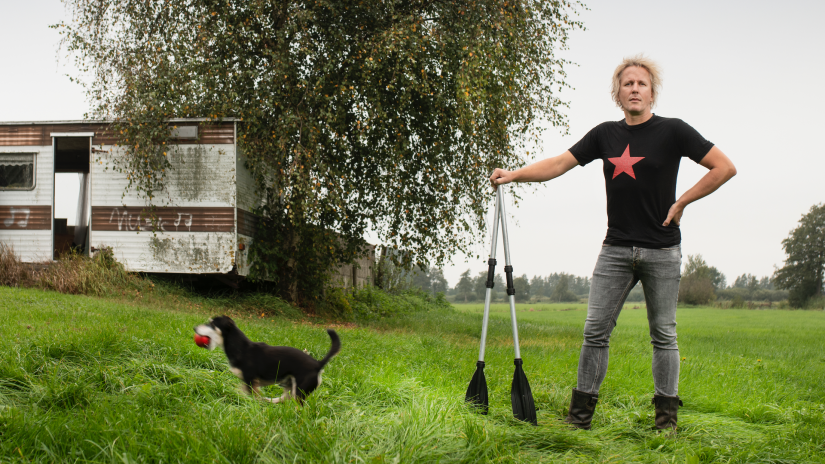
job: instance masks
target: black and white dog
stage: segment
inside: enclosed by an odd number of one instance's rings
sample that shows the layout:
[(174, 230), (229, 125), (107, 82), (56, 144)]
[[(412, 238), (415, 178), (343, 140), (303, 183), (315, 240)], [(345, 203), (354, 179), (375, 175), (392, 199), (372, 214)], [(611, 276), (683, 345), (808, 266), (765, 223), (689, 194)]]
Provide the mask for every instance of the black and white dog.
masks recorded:
[[(194, 327), (195, 334), (209, 338), (207, 344), (201, 345), (211, 350), (222, 347), (229, 361), (230, 371), (242, 380), (244, 389), (249, 395), (253, 392), (265, 400), (276, 403), (293, 398), (300, 403), (322, 383), (321, 373), (324, 367), (341, 349), (340, 339), (334, 330), (327, 329), (332, 345), (329, 351), (323, 359), (317, 360), (297, 348), (282, 346), (271, 346), (261, 342), (253, 342), (238, 328), (233, 320), (225, 315), (211, 319), (208, 323)], [(277, 383), (285, 390), (281, 398), (266, 398), (261, 395), (260, 388)]]

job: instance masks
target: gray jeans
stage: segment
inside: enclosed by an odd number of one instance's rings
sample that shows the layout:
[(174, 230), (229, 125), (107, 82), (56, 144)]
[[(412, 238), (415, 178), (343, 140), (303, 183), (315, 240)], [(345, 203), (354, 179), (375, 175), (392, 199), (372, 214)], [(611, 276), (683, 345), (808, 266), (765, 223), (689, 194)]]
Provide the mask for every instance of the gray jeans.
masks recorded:
[(678, 396), (679, 357), (675, 319), (680, 278), (681, 250), (679, 246), (663, 249), (654, 249), (604, 245), (601, 251), (592, 277), (587, 316), (584, 331), (584, 339), (578, 369), (577, 390), (597, 395), (606, 373), (609, 355), (609, 339), (621, 310), (630, 290), (641, 280), (646, 302), (653, 356), (652, 367), (655, 395)]

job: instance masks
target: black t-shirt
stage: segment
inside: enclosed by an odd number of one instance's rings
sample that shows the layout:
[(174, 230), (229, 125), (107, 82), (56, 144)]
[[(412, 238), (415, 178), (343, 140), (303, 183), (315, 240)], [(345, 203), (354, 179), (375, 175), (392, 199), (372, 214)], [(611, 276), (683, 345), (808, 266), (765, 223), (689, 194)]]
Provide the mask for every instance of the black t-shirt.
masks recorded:
[(595, 127), (569, 150), (582, 167), (595, 159), (602, 159), (606, 186), (608, 223), (608, 230), (603, 244), (651, 248), (666, 248), (681, 244), (680, 228), (672, 222), (666, 227), (662, 225), (675, 199), (677, 176), (681, 157), (688, 157), (698, 164), (714, 145), (681, 119), (659, 117), (654, 115), (642, 124), (630, 126), (623, 120), (615, 122), (605, 122)]

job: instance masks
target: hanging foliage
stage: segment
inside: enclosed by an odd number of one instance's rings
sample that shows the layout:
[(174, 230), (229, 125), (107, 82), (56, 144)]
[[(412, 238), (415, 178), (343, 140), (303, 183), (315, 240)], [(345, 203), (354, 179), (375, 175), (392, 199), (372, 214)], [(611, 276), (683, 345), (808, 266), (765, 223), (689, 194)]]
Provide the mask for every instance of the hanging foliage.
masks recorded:
[(67, 0), (73, 20), (53, 26), (63, 31), (66, 49), (76, 57), (92, 106), (91, 117), (113, 119), (126, 150), (119, 167), (130, 175), (131, 186), (150, 200), (161, 189), (170, 166), (161, 149), (169, 137), (165, 120), (184, 117), (239, 118), (238, 144), (264, 195), (258, 215), (268, 218), (252, 249), (257, 275), (280, 281), (289, 298), (316, 296), (331, 266), (355, 257), (368, 230), (386, 246), (403, 252), (404, 265), (440, 265), (457, 252), (469, 252), (484, 227), (484, 215), (491, 193), (486, 180), (493, 167), (517, 168), (525, 163), (525, 145), (537, 139), (543, 126), (567, 127), (558, 93), (566, 85), (564, 66), (570, 64), (556, 55), (566, 45), (569, 33), (582, 25), (569, 17), (582, 4), (539, 0), (438, 1), (434, 0), (165, 0)]

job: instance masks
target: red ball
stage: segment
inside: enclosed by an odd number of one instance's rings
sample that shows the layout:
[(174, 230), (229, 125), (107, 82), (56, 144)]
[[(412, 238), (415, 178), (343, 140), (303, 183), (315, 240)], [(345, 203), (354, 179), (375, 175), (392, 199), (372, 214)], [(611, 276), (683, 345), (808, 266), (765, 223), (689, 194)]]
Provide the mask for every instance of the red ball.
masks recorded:
[(204, 348), (208, 347), (209, 341), (210, 343), (210, 337), (200, 335), (196, 333), (194, 335), (194, 340), (196, 344), (200, 347)]

